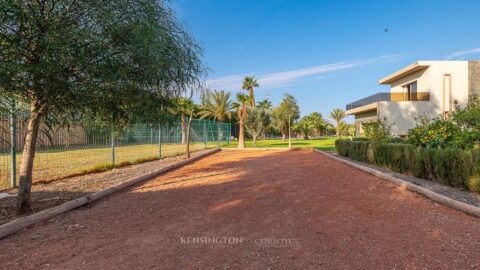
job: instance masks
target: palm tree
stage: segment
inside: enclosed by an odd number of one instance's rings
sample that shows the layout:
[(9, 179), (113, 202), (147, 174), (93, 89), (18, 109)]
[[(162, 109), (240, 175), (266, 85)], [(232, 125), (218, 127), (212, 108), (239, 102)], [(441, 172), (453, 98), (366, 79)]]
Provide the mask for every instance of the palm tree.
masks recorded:
[(344, 110), (340, 109), (332, 109), (334, 110), (330, 112), (330, 118), (332, 118), (336, 123), (336, 135), (338, 136), (340, 135), (341, 125), (342, 120), (346, 117), (345, 112)]
[(182, 133), (181, 138), (181, 144), (186, 144), (187, 134), (187, 129), (188, 123), (186, 119), (187, 117), (191, 118), (191, 115), (195, 105), (191, 99), (184, 97), (179, 97), (176, 101), (176, 109), (178, 114), (180, 114), (181, 122), (182, 130), (181, 128)]
[(236, 108), (239, 121), (240, 130), (239, 131), (239, 139), (238, 148), (245, 148), (245, 122), (247, 115), (247, 109), (249, 104), (251, 104), (251, 97), (242, 93), (238, 93), (237, 96), (237, 102), (234, 103), (235, 108)]
[[(207, 90), (204, 97), (203, 104), (200, 109), (201, 110), (198, 114), (200, 117), (200, 119), (206, 118), (210, 118), (214, 120), (221, 122), (232, 117), (231, 111), (234, 107), (230, 98), (231, 94), (223, 90), (218, 91), (216, 90)], [(223, 131), (220, 127), (219, 123), (217, 122), (218, 136), (219, 141), (223, 136)]]
[(244, 79), (242, 87), (242, 89), (247, 90), (249, 91), (250, 103), (251, 106), (254, 107), (256, 107), (255, 106), (254, 87), (259, 87), (259, 85), (257, 81), (254, 76), (246, 76)]
[(257, 106), (266, 110), (272, 110), (273, 107), (272, 104), (271, 100), (267, 98), (268, 99), (265, 99), (261, 101), (259, 101), (257, 105), (259, 105)]
[(231, 96), (230, 92), (227, 92), (223, 90), (218, 91), (216, 90), (207, 90), (205, 95), (204, 104), (200, 108), (201, 111), (198, 114), (201, 119), (206, 118), (210, 118), (221, 122), (232, 117), (231, 112), (234, 108), (232, 101), (230, 98)]

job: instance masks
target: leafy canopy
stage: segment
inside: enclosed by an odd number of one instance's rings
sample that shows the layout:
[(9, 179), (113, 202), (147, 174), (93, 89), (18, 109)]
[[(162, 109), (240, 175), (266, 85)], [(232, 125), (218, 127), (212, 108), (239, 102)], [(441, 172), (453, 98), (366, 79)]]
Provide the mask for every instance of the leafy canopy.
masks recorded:
[(172, 12), (162, 1), (150, 0), (135, 1), (121, 0), (92, 0), (86, 1), (68, 0), (46, 1), (27, 1), (5, 0), (0, 3), (0, 92), (21, 102), (34, 105), (33, 110), (46, 120), (55, 119), (61, 122), (83, 115), (109, 122), (126, 123), (140, 119), (145, 121), (158, 119), (160, 111), (164, 111), (170, 104), (170, 97), (176, 95), (197, 84), (204, 71), (200, 58), (202, 50), (184, 29), (176, 20)]

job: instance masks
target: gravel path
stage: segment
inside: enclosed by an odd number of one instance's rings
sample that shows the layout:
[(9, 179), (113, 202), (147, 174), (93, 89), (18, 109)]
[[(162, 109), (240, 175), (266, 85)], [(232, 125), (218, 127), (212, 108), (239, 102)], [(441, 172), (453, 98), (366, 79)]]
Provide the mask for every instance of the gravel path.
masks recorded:
[[(59, 205), (65, 202), (103, 189), (123, 182), (137, 176), (145, 174), (185, 159), (187, 155), (181, 155), (173, 157), (165, 158), (160, 160), (133, 165), (121, 168), (116, 168), (112, 170), (100, 173), (93, 173), (80, 176), (57, 180), (43, 184), (38, 182), (32, 186), (32, 207), (33, 213)], [(16, 196), (8, 197), (0, 196), (0, 224), (6, 223), (16, 218)], [(194, 157), (209, 150), (196, 151), (192, 153), (192, 157)], [(7, 193), (16, 195), (17, 189), (10, 189)]]
[(390, 183), (313, 152), (304, 150), (285, 152), (257, 151), (221, 152), (142, 184), (122, 193), (118, 193), (88, 207), (73, 211), (0, 241), (0, 268), (7, 269), (276, 269), (462, 269), (480, 268), (480, 220), (431, 201)]

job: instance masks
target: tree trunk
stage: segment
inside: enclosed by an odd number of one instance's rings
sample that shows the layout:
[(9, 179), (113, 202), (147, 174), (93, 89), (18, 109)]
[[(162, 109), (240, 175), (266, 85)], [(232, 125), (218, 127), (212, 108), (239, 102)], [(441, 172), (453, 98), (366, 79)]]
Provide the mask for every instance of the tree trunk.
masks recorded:
[(186, 129), (186, 146), (187, 158), (189, 158), (191, 157), (190, 150), (190, 130), (191, 124), (193, 117), (193, 109), (190, 114), (188, 123)]
[(283, 131), (282, 133), (282, 142), (284, 142), (286, 138), (286, 135)]
[(340, 127), (339, 123), (337, 123), (336, 130), (336, 136), (338, 137), (340, 134)]
[(181, 130), (182, 134), (181, 135), (181, 144), (185, 144), (186, 142), (186, 126), (185, 115), (183, 112), (181, 115), (181, 127), (182, 125)]
[(254, 107), (256, 106), (255, 101), (254, 92), (253, 87), (250, 87), (249, 90), (249, 95), (251, 99), (251, 106)]
[(252, 141), (253, 147), (256, 147), (256, 144), (257, 136), (252, 136), (253, 138), (253, 143)]
[(30, 201), (31, 203), (31, 188), (33, 172), (33, 168), (36, 148), (36, 144), (41, 120), (42, 114), (39, 110), (38, 105), (34, 100), (31, 105), (30, 112), (30, 116), (28, 122), (27, 133), (25, 138), (23, 154), (22, 155), (22, 160), (20, 168), (18, 193), (17, 202), (17, 214), (23, 214), (31, 212)]
[(244, 125), (244, 121), (242, 120), (240, 120), (240, 126), (239, 135), (239, 139), (238, 148), (245, 148), (245, 138), (244, 129), (245, 129)]

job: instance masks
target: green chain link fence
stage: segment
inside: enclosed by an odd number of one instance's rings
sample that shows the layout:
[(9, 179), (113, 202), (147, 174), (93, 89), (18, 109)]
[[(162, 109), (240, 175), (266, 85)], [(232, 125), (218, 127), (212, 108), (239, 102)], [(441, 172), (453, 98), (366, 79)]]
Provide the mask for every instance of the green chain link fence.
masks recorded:
[[(179, 155), (186, 153), (186, 136), (182, 136), (182, 126), (180, 122), (174, 124), (159, 126), (144, 124), (133, 125), (120, 132), (114, 133), (86, 127), (79, 125), (68, 128), (59, 128), (43, 132), (39, 136), (34, 164), (33, 181), (39, 181), (57, 179), (85, 173), (109, 169), (115, 166), (122, 166)], [(15, 184), (21, 162), (25, 131), (25, 123), (7, 118), (0, 118), (0, 189), (10, 187)], [(210, 148), (221, 147), (230, 143), (231, 131), (231, 124), (202, 119), (192, 119), (190, 132), (191, 136), (190, 151), (194, 152)], [(11, 141), (16, 142), (13, 148)], [(12, 134), (15, 140), (11, 140)]]

